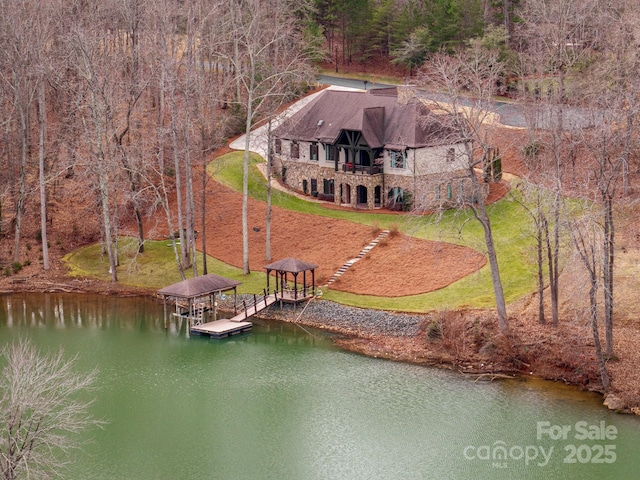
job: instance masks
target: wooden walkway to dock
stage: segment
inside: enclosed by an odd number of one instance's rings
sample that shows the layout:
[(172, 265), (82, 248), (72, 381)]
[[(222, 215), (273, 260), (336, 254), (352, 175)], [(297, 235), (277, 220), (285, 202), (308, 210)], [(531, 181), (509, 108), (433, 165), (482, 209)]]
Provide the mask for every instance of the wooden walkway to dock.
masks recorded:
[(277, 296), (278, 295), (274, 293), (260, 298), (260, 300), (255, 299), (254, 303), (246, 307), (244, 311), (233, 317), (230, 320), (234, 322), (245, 320), (263, 310), (273, 304), (278, 300)]
[[(291, 289), (288, 289), (283, 292), (276, 291), (270, 294), (265, 291), (262, 295), (254, 295), (253, 301), (248, 304), (243, 301), (243, 310), (232, 318), (228, 319), (220, 319), (205, 323), (196, 323), (191, 325), (190, 332), (196, 335), (208, 335), (213, 338), (224, 338), (251, 330), (253, 324), (248, 320), (253, 316), (277, 302), (293, 303), (295, 304), (307, 301), (314, 297), (304, 289), (296, 291)], [(199, 318), (202, 319), (202, 313)]]
[(197, 325), (191, 325), (191, 333), (208, 335), (213, 338), (224, 338), (251, 330), (252, 324), (248, 319), (252, 316), (265, 309), (276, 302), (278, 298), (276, 293), (260, 297), (256, 297), (253, 303), (247, 307), (240, 313), (229, 319), (222, 319)]

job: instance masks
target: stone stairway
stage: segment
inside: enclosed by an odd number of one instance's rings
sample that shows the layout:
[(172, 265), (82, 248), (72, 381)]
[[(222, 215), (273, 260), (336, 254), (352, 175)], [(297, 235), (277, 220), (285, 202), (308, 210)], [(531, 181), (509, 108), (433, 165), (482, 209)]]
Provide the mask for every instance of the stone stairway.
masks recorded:
[(382, 230), (376, 238), (360, 251), (358, 255), (352, 259), (348, 261), (337, 271), (336, 271), (323, 287), (328, 287), (333, 283), (341, 276), (354, 264), (370, 252), (378, 243), (389, 235), (389, 230)]

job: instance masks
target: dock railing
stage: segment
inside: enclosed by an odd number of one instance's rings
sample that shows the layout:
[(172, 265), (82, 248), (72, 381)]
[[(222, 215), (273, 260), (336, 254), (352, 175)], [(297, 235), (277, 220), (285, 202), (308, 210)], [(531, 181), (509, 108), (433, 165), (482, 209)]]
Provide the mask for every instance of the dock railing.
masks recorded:
[[(271, 295), (268, 290), (264, 289), (261, 295), (253, 294), (253, 300), (247, 304), (246, 300), (243, 300), (244, 316), (245, 320), (259, 311), (265, 308), (270, 305), (269, 301), (272, 297), (274, 301), (273, 303), (278, 300), (278, 292), (276, 289)], [(282, 294), (279, 295), (282, 297)]]
[(294, 288), (285, 288), (281, 293), (281, 298), (285, 300), (293, 300), (302, 301), (306, 300), (310, 296), (312, 296), (312, 291), (311, 287), (307, 286), (303, 286), (296, 289)]

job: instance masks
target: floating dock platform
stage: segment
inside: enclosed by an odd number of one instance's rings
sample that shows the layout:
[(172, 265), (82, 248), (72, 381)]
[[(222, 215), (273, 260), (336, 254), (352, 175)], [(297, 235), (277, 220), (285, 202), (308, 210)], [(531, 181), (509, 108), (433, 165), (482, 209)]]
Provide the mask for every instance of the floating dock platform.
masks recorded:
[(198, 335), (208, 335), (209, 337), (219, 339), (250, 331), (252, 328), (252, 323), (244, 321), (235, 321), (228, 319), (221, 319), (218, 320), (198, 325), (192, 325), (190, 329), (191, 334)]

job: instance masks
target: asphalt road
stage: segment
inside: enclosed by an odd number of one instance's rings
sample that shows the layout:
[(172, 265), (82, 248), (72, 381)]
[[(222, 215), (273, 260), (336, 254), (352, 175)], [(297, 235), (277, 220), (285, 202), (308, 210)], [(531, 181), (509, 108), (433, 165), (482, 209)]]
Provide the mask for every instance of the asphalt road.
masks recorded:
[[(526, 128), (535, 122), (537, 128), (549, 128), (551, 121), (557, 117), (557, 109), (550, 107), (543, 111), (535, 105), (525, 105), (514, 102), (495, 101), (491, 110), (500, 116), (500, 123), (507, 126), (521, 128)], [(319, 83), (334, 86), (362, 90), (369, 90), (373, 88), (380, 88), (397, 86), (389, 84), (367, 82), (359, 80), (320, 74), (317, 78)], [(563, 119), (567, 128), (576, 127), (584, 128), (592, 125), (596, 120), (585, 111), (574, 107), (564, 107), (563, 112)], [(426, 96), (436, 101), (446, 102), (446, 96), (427, 92)], [(472, 101), (462, 103), (468, 106), (472, 106)]]

